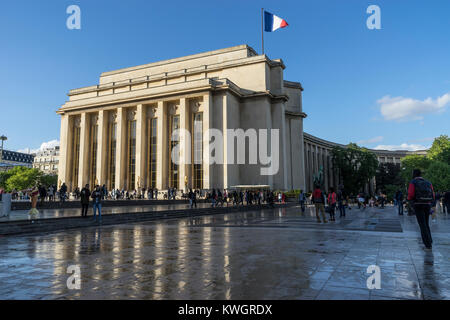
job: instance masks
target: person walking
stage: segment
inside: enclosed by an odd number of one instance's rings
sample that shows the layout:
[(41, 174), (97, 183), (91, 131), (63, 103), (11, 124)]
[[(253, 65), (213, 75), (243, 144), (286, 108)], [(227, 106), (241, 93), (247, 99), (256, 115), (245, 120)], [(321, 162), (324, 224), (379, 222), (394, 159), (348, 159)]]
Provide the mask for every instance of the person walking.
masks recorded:
[(401, 190), (400, 189), (396, 192), (395, 197), (395, 199), (397, 203), (398, 207), (398, 213), (399, 215), (403, 215), (403, 194)]
[(303, 191), (304, 190), (300, 190), (299, 196), (298, 201), (299, 199), (299, 203), (301, 207), (302, 214), (306, 213), (305, 212), (305, 208), (306, 210), (305, 206), (306, 196)]
[(36, 186), (34, 186), (29, 192), (29, 193), (31, 200), (31, 208), (28, 213), (32, 221), (34, 222), (34, 220), (37, 216), (39, 213), (39, 212), (36, 207), (37, 207), (38, 198), (39, 194), (39, 188)]
[(328, 222), (325, 215), (324, 206), (324, 196), (319, 186), (316, 186), (312, 194), (312, 198), (315, 206), (315, 210), (316, 214), (317, 222), (320, 223), (322, 222), (319, 216), (319, 211), (321, 212), (324, 224)]
[(48, 194), (49, 200), (51, 203), (54, 199), (54, 189), (52, 185), (50, 185), (50, 187), (48, 189)]
[(435, 196), (432, 184), (428, 181), (421, 177), (421, 173), (420, 169), (413, 169), (413, 178), (409, 185), (408, 191), (408, 195), (407, 200), (412, 202), (413, 207), (415, 212), (416, 218), (420, 228), (422, 240), (427, 250), (428, 249), (432, 249), (432, 242), (433, 242), (429, 225), (429, 218), (431, 210), (431, 205), (435, 200)]
[(40, 205), (43, 206), (44, 204), (45, 199), (47, 195), (47, 191), (45, 187), (41, 185), (39, 185), (38, 190), (39, 191)]
[(66, 193), (67, 191), (67, 187), (65, 183), (63, 183), (60, 188), (60, 202), (63, 203), (65, 202)]
[(192, 189), (189, 189), (188, 196), (190, 209), (194, 208), (193, 207), (193, 194)]
[(436, 201), (435, 209), (435, 213), (438, 214), (442, 213), (442, 209), (441, 202), (442, 195), (441, 192), (437, 191), (435, 194), (435, 203)]
[(87, 214), (89, 205), (89, 201), (91, 194), (90, 190), (89, 189), (89, 184), (86, 184), (84, 188), (81, 190), (80, 195), (82, 211), (81, 216), (83, 217), (87, 217)]
[(345, 217), (346, 212), (345, 211), (345, 202), (344, 204), (345, 199), (343, 190), (342, 185), (341, 185), (336, 195), (337, 203), (340, 214), (340, 217)]
[(197, 208), (197, 191), (195, 190), (194, 189), (192, 197), (193, 207)]
[(101, 188), (97, 185), (91, 195), (91, 197), (93, 200), (93, 216), (95, 221), (97, 221), (97, 209), (98, 211), (98, 220), (101, 224), (102, 218), (101, 219), (102, 200), (102, 193)]
[(445, 211), (448, 215), (450, 212), (450, 191), (446, 191), (443, 197), (443, 203), (444, 213)]
[(335, 221), (336, 200), (336, 194), (333, 187), (330, 187), (330, 188), (327, 200), (328, 202), (330, 218), (330, 221)]

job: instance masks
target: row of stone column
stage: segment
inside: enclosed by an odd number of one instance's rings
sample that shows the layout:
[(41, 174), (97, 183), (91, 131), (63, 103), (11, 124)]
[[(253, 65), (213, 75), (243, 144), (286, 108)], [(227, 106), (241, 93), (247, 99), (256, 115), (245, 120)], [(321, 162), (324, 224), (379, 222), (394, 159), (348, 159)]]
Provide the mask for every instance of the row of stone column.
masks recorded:
[[(180, 120), (180, 129), (189, 129), (189, 99), (181, 98), (176, 100), (164, 101), (159, 101), (147, 104), (139, 104), (132, 106), (95, 110), (87, 112), (67, 113), (61, 115), (61, 138), (59, 173), (59, 184), (66, 183), (71, 190), (75, 186), (81, 187), (89, 183), (90, 149), (89, 131), (90, 127), (90, 116), (96, 115), (98, 120), (96, 159), (96, 183), (100, 185), (106, 184), (109, 178), (108, 147), (108, 137), (110, 120), (108, 115), (115, 114), (116, 134), (115, 181), (114, 188), (120, 189), (128, 187), (124, 184), (127, 178), (128, 163), (127, 154), (127, 130), (128, 112), (132, 111), (136, 126), (136, 142), (135, 189), (141, 188), (147, 185), (147, 167), (148, 156), (146, 152), (149, 141), (146, 135), (149, 115), (157, 119), (157, 141), (156, 188), (163, 190), (168, 188), (168, 172), (171, 159), (168, 148), (170, 138), (167, 125), (169, 115), (178, 115)], [(185, 136), (180, 134), (180, 143), (179, 188), (184, 190), (186, 177), (190, 185), (191, 171), (185, 160), (189, 143)], [(211, 98), (209, 93), (196, 98), (201, 104), (201, 110), (203, 114), (203, 132), (207, 130), (212, 120)], [(75, 125), (80, 127), (80, 140), (78, 168), (78, 180), (73, 182), (73, 158), (74, 154), (73, 135)], [(209, 165), (203, 165), (203, 188), (209, 189)], [(203, 154), (209, 154), (209, 141), (203, 141)]]
[(331, 187), (337, 188), (339, 181), (338, 175), (333, 168), (332, 161), (331, 149), (325, 148), (305, 141), (304, 153), (305, 159), (305, 169), (306, 191), (308, 192), (314, 190), (314, 175), (317, 175), (321, 166), (323, 167), (324, 188), (327, 190)]

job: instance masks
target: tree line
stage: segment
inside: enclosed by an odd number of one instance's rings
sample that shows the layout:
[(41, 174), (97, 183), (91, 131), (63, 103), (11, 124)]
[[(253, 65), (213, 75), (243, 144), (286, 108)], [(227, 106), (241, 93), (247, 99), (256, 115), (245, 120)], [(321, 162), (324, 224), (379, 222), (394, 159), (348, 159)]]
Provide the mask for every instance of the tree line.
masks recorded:
[(412, 177), (412, 170), (418, 168), (423, 172), (423, 176), (432, 183), (436, 191), (445, 191), (450, 190), (450, 138), (446, 135), (441, 135), (435, 139), (426, 156), (417, 154), (409, 155), (401, 159), (401, 164), (387, 163), (379, 163), (376, 154), (366, 148), (360, 147), (352, 142), (345, 147), (335, 146), (332, 150), (332, 161), (334, 170), (338, 173), (347, 193), (355, 195), (364, 191), (364, 188), (374, 176), (376, 181), (376, 193), (380, 192), (387, 195), (388, 199), (392, 199), (397, 190), (401, 190), (405, 192)]
[(39, 170), (35, 168), (29, 168), (19, 166), (4, 172), (0, 172), (0, 188), (8, 192), (24, 190), (31, 188), (37, 185), (41, 185), (47, 187), (57, 184), (57, 176), (45, 174)]

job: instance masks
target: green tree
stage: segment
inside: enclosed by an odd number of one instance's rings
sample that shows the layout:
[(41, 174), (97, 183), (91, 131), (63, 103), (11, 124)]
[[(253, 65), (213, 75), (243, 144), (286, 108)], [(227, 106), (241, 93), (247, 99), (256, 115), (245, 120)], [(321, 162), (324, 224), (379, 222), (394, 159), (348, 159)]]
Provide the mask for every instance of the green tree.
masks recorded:
[(445, 135), (442, 135), (437, 138), (436, 137), (430, 149), (428, 150), (427, 155), (428, 158), (435, 161), (439, 161), (447, 164), (450, 165), (450, 140), (449, 136)]
[(0, 188), (6, 190), (7, 188), (7, 187), (6, 183), (8, 179), (12, 176), (12, 170), (7, 171), (1, 172), (0, 173)]
[(405, 188), (408, 185), (412, 178), (412, 173), (414, 169), (419, 169), (423, 172), (427, 172), (426, 171), (432, 162), (432, 160), (431, 160), (425, 156), (421, 155), (408, 155), (401, 160), (401, 175)]
[(396, 186), (398, 190), (398, 188), (403, 185), (403, 180), (400, 174), (401, 169), (399, 164), (389, 163), (380, 163), (377, 170), (375, 178), (376, 178), (376, 184), (377, 190), (385, 191), (387, 186)]
[(433, 185), (435, 191), (445, 191), (450, 190), (450, 165), (446, 163), (438, 161), (433, 161), (428, 168), (424, 176), (424, 178), (428, 179)]
[(52, 185), (57, 185), (57, 175), (42, 175), (39, 180), (39, 184), (40, 184), (48, 188), (49, 187)]
[(393, 201), (394, 199), (395, 193), (399, 190), (399, 186), (398, 185), (394, 185), (388, 184), (389, 185), (385, 185), (383, 191), (386, 196), (388, 201)]
[(6, 191), (10, 192), (15, 189), (18, 190), (23, 190), (32, 187), (36, 184), (39, 183), (42, 173), (37, 169), (28, 168), (24, 167), (17, 167), (9, 171), (11, 174), (6, 181)]
[(378, 165), (377, 157), (374, 153), (365, 148), (362, 148), (351, 142), (346, 148), (335, 146), (332, 150), (332, 159), (334, 168), (337, 170), (343, 182), (345, 188), (348, 193), (356, 194), (361, 191), (368, 182), (375, 176)]

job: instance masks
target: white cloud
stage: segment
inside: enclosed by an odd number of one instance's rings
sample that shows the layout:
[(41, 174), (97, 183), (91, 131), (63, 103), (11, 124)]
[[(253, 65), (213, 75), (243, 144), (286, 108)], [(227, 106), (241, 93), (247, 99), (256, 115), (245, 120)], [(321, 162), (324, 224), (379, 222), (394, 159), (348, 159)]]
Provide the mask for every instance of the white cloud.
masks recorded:
[(427, 142), (434, 141), (435, 138), (433, 137), (428, 137), (424, 138), (418, 139), (407, 141), (407, 143), (414, 143)]
[(59, 141), (55, 139), (47, 142), (43, 142), (40, 147), (41, 148), (35, 149), (31, 149), (29, 148), (17, 150), (17, 152), (28, 153), (36, 153), (39, 151), (45, 150), (45, 149), (49, 148), (53, 148), (60, 145)]
[(417, 144), (411, 144), (403, 143), (399, 145), (379, 145), (374, 148), (376, 150), (388, 150), (392, 151), (403, 150), (414, 151), (421, 150), (425, 150), (429, 148), (429, 147)]
[(378, 142), (381, 142), (383, 140), (383, 136), (379, 136), (369, 139), (365, 140), (361, 140), (356, 143), (360, 144), (370, 144)]
[(428, 98), (424, 100), (418, 100), (411, 98), (386, 96), (378, 100), (377, 102), (380, 106), (381, 113), (385, 120), (395, 120), (399, 121), (404, 120), (419, 120), (423, 119), (423, 115), (433, 113), (443, 112), (450, 103), (450, 93), (447, 93), (436, 99)]

